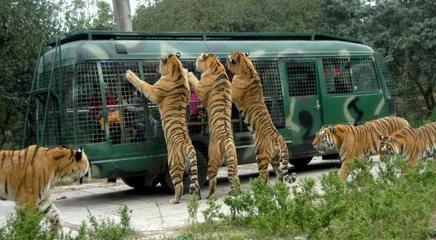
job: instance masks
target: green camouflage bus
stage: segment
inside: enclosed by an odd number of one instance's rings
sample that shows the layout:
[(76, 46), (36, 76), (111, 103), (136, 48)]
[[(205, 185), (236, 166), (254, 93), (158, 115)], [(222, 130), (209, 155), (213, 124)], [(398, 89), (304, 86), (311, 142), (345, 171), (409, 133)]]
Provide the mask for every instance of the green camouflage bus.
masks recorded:
[[(195, 59), (202, 53), (213, 53), (225, 60), (229, 53), (236, 50), (247, 52), (255, 65), (262, 81), (266, 105), (274, 123), (288, 143), (291, 157), (290, 162), (297, 167), (306, 166), (316, 153), (311, 144), (315, 134), (324, 124), (343, 123), (359, 124), (368, 120), (393, 114), (393, 99), (391, 95), (389, 76), (376, 59), (373, 49), (356, 40), (319, 34), (303, 33), (137, 33), (91, 32), (68, 33), (43, 43), (29, 96), (23, 144), (83, 146), (91, 162), (93, 178), (121, 178), (128, 185), (138, 189), (153, 186), (158, 183), (173, 188), (167, 172), (166, 146), (157, 107), (135, 91), (125, 78), (126, 69), (131, 69), (144, 80), (152, 84), (160, 78), (157, 72), (160, 57), (169, 53), (180, 52), (183, 66), (198, 75), (195, 71)], [(193, 92), (187, 115), (190, 135), (198, 154), (201, 182), (206, 182), (208, 136), (207, 117), (204, 107)], [(254, 163), (255, 159), (252, 136), (234, 106), (232, 113), (233, 129), (239, 164)]]

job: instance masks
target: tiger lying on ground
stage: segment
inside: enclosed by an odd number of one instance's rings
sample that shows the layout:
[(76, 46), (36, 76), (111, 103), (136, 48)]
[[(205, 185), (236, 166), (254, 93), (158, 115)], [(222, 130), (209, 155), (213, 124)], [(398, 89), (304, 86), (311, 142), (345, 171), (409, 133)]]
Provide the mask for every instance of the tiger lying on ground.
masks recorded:
[(405, 158), (407, 162), (405, 166), (409, 169), (413, 167), (417, 164), (417, 159), (436, 158), (436, 121), (422, 126), (415, 129), (410, 127), (401, 129), (396, 131), (389, 136), (381, 136), (380, 145), (380, 152), (384, 154), (396, 154), (400, 155)]
[(75, 150), (64, 147), (40, 147), (36, 145), (32, 145), (22, 150), (12, 151), (4, 150), (0, 152), (0, 199), (15, 201), (18, 208), (38, 208), (48, 219), (54, 226), (61, 228), (63, 225), (59, 211), (50, 200), (50, 189), (55, 183), (65, 177), (70, 177), (77, 180), (84, 176), (89, 170), (89, 162), (87, 157), (81, 148)]
[(285, 182), (292, 183), (297, 179), (294, 172), (290, 177), (288, 173), (289, 154), (287, 145), (284, 139), (274, 125), (271, 118), (265, 103), (262, 88), (261, 81), (257, 72), (253, 64), (246, 54), (239, 52), (233, 52), (228, 57), (226, 62), (228, 70), (234, 74), (231, 87), (234, 102), (245, 122), (249, 127), (255, 141), (256, 157), (261, 178), (266, 182), (268, 179), (268, 166), (271, 164), (277, 176)]
[(189, 81), (193, 89), (197, 94), (201, 102), (205, 104), (208, 117), (208, 121), (210, 136), (208, 152), (209, 159), (208, 164), (209, 192), (208, 198), (214, 194), (216, 188), (218, 168), (226, 161), (228, 164), (228, 178), (231, 185), (231, 194), (238, 190), (234, 188), (239, 186), (239, 182), (237, 165), (238, 165), (236, 150), (233, 137), (231, 118), (232, 99), (231, 90), (231, 85), (224, 66), (220, 62), (218, 57), (212, 54), (201, 54), (196, 61), (196, 67), (198, 71), (202, 73), (200, 82), (192, 73), (189, 73)]
[(337, 151), (340, 156), (342, 164), (339, 173), (341, 179), (345, 181), (349, 174), (349, 166), (352, 160), (356, 158), (367, 158), (373, 155), (379, 154), (379, 148), (380, 136), (385, 135), (389, 135), (397, 130), (408, 127), (410, 126), (406, 119), (398, 117), (386, 117), (369, 121), (362, 125), (357, 126), (341, 124), (322, 127), (313, 141), (314, 148), (323, 153), (330, 151)]
[(190, 165), (191, 175), (190, 193), (195, 192), (201, 200), (200, 186), (198, 180), (198, 175), (196, 151), (192, 144), (188, 131), (186, 120), (186, 113), (187, 107), (190, 97), (190, 89), (187, 72), (183, 67), (178, 54), (171, 54), (161, 59), (159, 70), (161, 77), (153, 86), (139, 79), (132, 71), (128, 70), (126, 73), (127, 80), (131, 83), (145, 95), (149, 100), (158, 105), (161, 116), (167, 147), (168, 163), (171, 179), (175, 189), (175, 197), (169, 201), (173, 204), (179, 203), (183, 190), (183, 183), (182, 183), (184, 172), (188, 170)]

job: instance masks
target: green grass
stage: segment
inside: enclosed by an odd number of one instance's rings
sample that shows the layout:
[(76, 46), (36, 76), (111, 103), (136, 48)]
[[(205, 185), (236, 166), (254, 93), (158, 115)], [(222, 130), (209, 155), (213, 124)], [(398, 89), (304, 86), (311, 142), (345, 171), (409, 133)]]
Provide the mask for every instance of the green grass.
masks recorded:
[(224, 202), (230, 209), (230, 213), (224, 214), (216, 209), (216, 204), (212, 208), (215, 218), (202, 224), (194, 224), (175, 239), (289, 239), (297, 237), (304, 237), (308, 239), (429, 239), (436, 236), (436, 169), (436, 161), (429, 161), (421, 163), (414, 170), (405, 172), (403, 159), (393, 158), (386, 161), (386, 168), (380, 168), (378, 173), (375, 177), (370, 171), (374, 164), (369, 161), (357, 161), (353, 166), (353, 180), (345, 183), (341, 182), (337, 175), (337, 171), (332, 171), (322, 176), (318, 186), (312, 178), (305, 179), (297, 185), (290, 188), (279, 182), (274, 185), (264, 184), (257, 179), (251, 181), (249, 189), (242, 191), (239, 195), (227, 197)]
[(87, 221), (83, 221), (77, 234), (63, 233), (53, 228), (44, 221), (44, 215), (39, 211), (35, 209), (18, 209), (16, 213), (8, 217), (6, 225), (0, 228), (0, 239), (5, 240), (79, 240), (91, 239), (100, 240), (114, 240), (129, 239), (135, 237), (136, 234), (130, 225), (130, 217), (131, 211), (125, 206), (119, 208), (120, 223), (116, 223), (111, 220), (103, 218), (98, 218), (94, 216), (90, 215)]

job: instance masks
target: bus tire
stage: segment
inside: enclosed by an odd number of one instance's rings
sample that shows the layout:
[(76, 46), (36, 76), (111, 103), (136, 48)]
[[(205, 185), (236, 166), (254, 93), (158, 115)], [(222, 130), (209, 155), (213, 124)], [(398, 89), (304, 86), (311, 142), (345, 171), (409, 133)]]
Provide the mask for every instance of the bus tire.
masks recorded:
[(150, 176), (142, 175), (137, 175), (135, 176), (121, 177), (122, 181), (127, 185), (135, 189), (135, 190), (142, 191), (148, 190), (155, 187), (158, 183), (158, 179), (153, 180), (152, 184), (148, 186), (146, 184), (145, 186), (146, 178)]
[(294, 158), (290, 159), (290, 163), (297, 169), (302, 169), (306, 167), (309, 164), (313, 157), (304, 157), (302, 158)]

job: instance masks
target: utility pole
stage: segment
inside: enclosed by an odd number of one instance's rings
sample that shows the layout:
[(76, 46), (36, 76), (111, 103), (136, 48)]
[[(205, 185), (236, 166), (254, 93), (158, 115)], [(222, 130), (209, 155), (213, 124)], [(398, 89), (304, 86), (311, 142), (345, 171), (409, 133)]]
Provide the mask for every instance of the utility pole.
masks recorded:
[(131, 32), (132, 30), (132, 24), (130, 6), (129, 0), (112, 0), (114, 11), (115, 20), (117, 27), (119, 31)]

